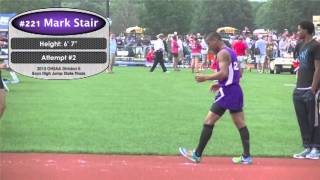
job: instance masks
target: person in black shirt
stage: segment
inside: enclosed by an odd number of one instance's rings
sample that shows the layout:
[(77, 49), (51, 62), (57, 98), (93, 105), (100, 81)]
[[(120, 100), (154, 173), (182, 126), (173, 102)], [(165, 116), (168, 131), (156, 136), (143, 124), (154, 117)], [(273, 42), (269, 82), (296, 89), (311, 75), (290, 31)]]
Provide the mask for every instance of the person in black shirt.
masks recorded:
[(306, 148), (300, 153), (292, 155), (295, 158), (302, 159), (306, 158), (311, 159), (320, 159), (320, 138), (319, 115), (319, 98), (320, 92), (319, 88), (320, 74), (320, 43), (313, 39), (313, 36), (315, 28), (312, 22), (304, 21), (298, 24), (298, 33), (302, 41), (297, 45), (297, 52), (296, 56), (300, 63), (298, 71), (297, 83), (293, 95), (293, 100), (297, 118), (299, 125), (304, 148)]

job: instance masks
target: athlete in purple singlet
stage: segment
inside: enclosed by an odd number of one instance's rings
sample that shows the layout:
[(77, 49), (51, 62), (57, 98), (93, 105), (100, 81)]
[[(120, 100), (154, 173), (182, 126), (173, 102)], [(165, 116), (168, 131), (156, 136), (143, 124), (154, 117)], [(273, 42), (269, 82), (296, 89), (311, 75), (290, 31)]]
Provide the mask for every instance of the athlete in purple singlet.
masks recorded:
[(209, 75), (196, 75), (196, 82), (202, 82), (210, 80), (218, 80), (218, 84), (212, 85), (211, 90), (214, 91), (218, 91), (214, 102), (205, 120), (202, 132), (200, 136), (199, 144), (195, 150), (188, 150), (185, 148), (178, 148), (181, 154), (188, 159), (199, 164), (203, 152), (212, 134), (213, 130), (215, 124), (225, 112), (227, 110), (229, 110), (234, 123), (238, 129), (241, 137), (243, 148), (243, 153), (240, 157), (236, 157), (232, 159), (233, 162), (239, 164), (252, 164), (252, 159), (250, 155), (250, 151), (249, 132), (245, 123), (243, 111), (243, 94), (239, 83), (240, 77), (240, 70), (238, 64), (237, 57), (234, 51), (225, 45), (220, 35), (214, 32), (209, 34), (206, 39), (209, 48), (213, 49), (217, 53), (218, 67), (216, 73)]
[[(234, 51), (228, 47), (224, 47), (223, 50), (225, 50), (229, 55), (231, 59), (231, 60), (228, 67), (228, 74), (227, 78), (219, 80), (218, 79), (218, 84), (220, 88), (215, 100), (215, 106), (219, 105), (221, 108), (230, 110), (230, 112), (237, 111), (242, 111), (243, 103), (243, 96), (241, 88), (239, 84), (240, 78), (240, 70), (238, 64), (237, 57)], [(217, 71), (217, 72), (221, 71), (220, 67), (218, 62)]]

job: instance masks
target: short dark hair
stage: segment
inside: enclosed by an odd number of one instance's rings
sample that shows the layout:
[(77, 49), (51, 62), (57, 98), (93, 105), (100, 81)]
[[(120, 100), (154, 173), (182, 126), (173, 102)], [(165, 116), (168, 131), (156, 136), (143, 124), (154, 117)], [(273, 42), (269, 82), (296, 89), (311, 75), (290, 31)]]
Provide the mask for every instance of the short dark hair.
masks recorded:
[(315, 28), (313, 23), (309, 21), (302, 21), (297, 25), (301, 26), (299, 27), (305, 30), (307, 30), (307, 32), (311, 35), (315, 33)]
[(221, 40), (222, 40), (222, 38), (220, 34), (216, 32), (212, 32), (207, 35), (206, 40), (210, 40), (216, 38), (214, 39)]

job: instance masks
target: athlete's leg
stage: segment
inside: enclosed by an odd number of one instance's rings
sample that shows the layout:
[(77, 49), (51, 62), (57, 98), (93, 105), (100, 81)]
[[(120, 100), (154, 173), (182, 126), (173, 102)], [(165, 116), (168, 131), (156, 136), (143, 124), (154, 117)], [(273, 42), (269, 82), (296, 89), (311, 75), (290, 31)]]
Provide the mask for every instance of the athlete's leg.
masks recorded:
[(201, 157), (204, 150), (207, 144), (211, 137), (213, 129), (215, 124), (220, 118), (225, 113), (226, 109), (222, 108), (217, 104), (213, 104), (205, 119), (202, 131), (200, 137), (198, 145), (195, 152), (198, 157)]
[(243, 114), (242, 110), (238, 110), (240, 111), (231, 111), (231, 116), (236, 127), (238, 128), (240, 135), (243, 147), (243, 156), (245, 157), (249, 157), (250, 155), (250, 141), (249, 132), (246, 126), (244, 116), (244, 112)]
[(204, 150), (207, 144), (211, 137), (214, 125), (220, 118), (224, 113), (225, 111), (225, 109), (221, 108), (219, 105), (213, 104), (210, 111), (208, 113), (204, 122), (203, 128), (201, 133), (198, 145), (196, 149), (197, 150), (191, 151), (193, 150), (188, 150), (185, 148), (179, 148), (180, 153), (185, 157), (190, 160), (194, 162), (200, 162), (201, 157)]

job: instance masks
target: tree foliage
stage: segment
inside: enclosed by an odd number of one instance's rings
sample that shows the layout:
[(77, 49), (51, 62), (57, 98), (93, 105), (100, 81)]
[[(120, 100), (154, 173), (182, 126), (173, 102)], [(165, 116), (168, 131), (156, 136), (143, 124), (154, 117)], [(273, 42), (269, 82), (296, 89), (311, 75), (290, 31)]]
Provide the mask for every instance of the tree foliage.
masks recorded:
[[(223, 26), (231, 26), (242, 30), (245, 25), (249, 27), (271, 29), (281, 31), (286, 28), (292, 31), (296, 31), (296, 25), (302, 20), (312, 20), (312, 15), (320, 15), (320, 0), (269, 0), (266, 2), (254, 2), (247, 0), (110, 0), (110, 13), (112, 21), (112, 31), (119, 33), (124, 31), (128, 27), (137, 25), (147, 28), (147, 32), (152, 34), (163, 33), (171, 33), (177, 30), (179, 33), (200, 32), (209, 32)], [(106, 0), (0, 0), (0, 12), (12, 12), (19, 13), (35, 9), (54, 7), (66, 7), (84, 9), (106, 16)]]
[(242, 30), (245, 26), (252, 27), (253, 21), (252, 8), (250, 2), (247, 0), (229, 0), (225, 1), (217, 0), (211, 0), (209, 1), (204, 1), (196, 2), (194, 16), (192, 26), (192, 31), (197, 32), (210, 32), (215, 30), (220, 27), (227, 26), (231, 26)]
[(280, 33), (283, 29), (287, 28), (291, 31), (296, 31), (298, 23), (303, 20), (307, 20), (312, 21), (312, 15), (320, 15), (320, 0), (310, 0), (306, 1), (298, 0), (269, 0), (260, 7), (257, 13), (256, 22), (257, 26), (270, 29), (278, 30)]
[(184, 33), (189, 32), (190, 26), (192, 19), (192, 1), (188, 0), (144, 0), (143, 3), (144, 8), (140, 13), (140, 18), (142, 26), (147, 27), (149, 32), (152, 34), (165, 33), (172, 33), (177, 30), (179, 33)]
[(139, 0), (112, 0), (110, 6), (110, 13), (112, 21), (112, 23), (111, 30), (115, 32), (124, 32), (126, 28), (140, 25), (139, 15), (139, 11), (141, 11), (142, 7), (142, 5)]
[(58, 2), (55, 0), (27, 0), (23, 1), (5, 0), (0, 0), (0, 12), (15, 13), (20, 13), (31, 10), (43, 8), (54, 7), (54, 5)]

